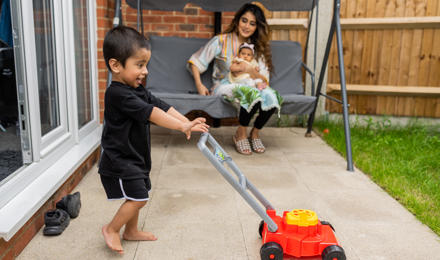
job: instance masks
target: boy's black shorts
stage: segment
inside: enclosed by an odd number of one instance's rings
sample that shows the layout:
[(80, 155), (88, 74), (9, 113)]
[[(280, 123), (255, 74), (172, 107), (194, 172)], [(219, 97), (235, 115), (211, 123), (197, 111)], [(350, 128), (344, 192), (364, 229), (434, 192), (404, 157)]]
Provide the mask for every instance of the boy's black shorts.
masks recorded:
[(105, 190), (108, 199), (111, 200), (125, 199), (135, 201), (146, 201), (150, 198), (148, 193), (151, 188), (151, 183), (149, 178), (139, 179), (123, 180), (119, 178), (115, 178), (101, 175), (101, 181)]

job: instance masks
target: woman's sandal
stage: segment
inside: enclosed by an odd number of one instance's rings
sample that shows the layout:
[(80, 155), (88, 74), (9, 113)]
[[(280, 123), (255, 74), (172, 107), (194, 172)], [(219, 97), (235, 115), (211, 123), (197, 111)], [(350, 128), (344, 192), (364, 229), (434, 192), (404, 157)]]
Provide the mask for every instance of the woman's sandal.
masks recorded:
[(252, 150), (257, 153), (263, 153), (265, 152), (265, 148), (260, 138), (250, 138)]
[(233, 143), (234, 141), (236, 151), (241, 154), (246, 155), (251, 155), (252, 153), (251, 147), (247, 138), (240, 140), (237, 141), (235, 135), (233, 137)]

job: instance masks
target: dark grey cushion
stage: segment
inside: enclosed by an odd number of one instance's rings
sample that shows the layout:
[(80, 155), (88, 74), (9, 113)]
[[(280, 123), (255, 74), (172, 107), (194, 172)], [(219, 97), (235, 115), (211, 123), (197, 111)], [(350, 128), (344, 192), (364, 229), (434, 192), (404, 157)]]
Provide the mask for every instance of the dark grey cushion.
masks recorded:
[(271, 41), (272, 61), (274, 67), (274, 71), (271, 75), (270, 82), (270, 86), (278, 91), (281, 95), (294, 94), (304, 94), (302, 79), (302, 72), (301, 68), (302, 60), (302, 50), (300, 45), (298, 42), (284, 41)]
[[(210, 39), (189, 38), (169, 37), (151, 36), (150, 39), (152, 51), (151, 59), (148, 65), (149, 74), (147, 80), (147, 88), (154, 93), (158, 92), (187, 94), (192, 93), (197, 93), (193, 77), (186, 68), (186, 64), (192, 54), (196, 52), (201, 47)], [(212, 84), (211, 76), (212, 74), (212, 68), (211, 68), (202, 74), (202, 81), (206, 87), (210, 88)]]
[(291, 94), (287, 94), (289, 95), (284, 95), (282, 96), (284, 101), (282, 106), (281, 109), (281, 114), (291, 114), (302, 115), (309, 114), (313, 111), (314, 102), (317, 98), (314, 96), (310, 96)]

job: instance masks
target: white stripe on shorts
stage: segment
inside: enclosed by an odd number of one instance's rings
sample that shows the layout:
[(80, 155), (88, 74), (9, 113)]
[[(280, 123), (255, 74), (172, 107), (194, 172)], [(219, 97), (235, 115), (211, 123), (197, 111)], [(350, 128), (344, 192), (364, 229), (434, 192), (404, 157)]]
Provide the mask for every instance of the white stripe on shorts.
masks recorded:
[(140, 199), (136, 199), (128, 197), (125, 192), (123, 186), (122, 179), (119, 178), (120, 187), (122, 192), (125, 199), (135, 201), (147, 201), (150, 199), (148, 198)]

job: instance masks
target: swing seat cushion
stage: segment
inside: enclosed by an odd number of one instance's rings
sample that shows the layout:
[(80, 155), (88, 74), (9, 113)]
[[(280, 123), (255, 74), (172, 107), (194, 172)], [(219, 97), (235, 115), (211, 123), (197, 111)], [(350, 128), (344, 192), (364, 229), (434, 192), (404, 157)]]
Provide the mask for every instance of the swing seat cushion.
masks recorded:
[[(209, 39), (188, 38), (153, 36), (150, 36), (152, 50), (152, 55), (148, 67), (147, 88), (157, 97), (171, 105), (182, 114), (186, 114), (194, 110), (200, 110), (208, 113), (211, 117), (218, 118), (237, 117), (237, 109), (221, 96), (204, 96), (198, 95), (193, 78), (186, 68), (186, 63), (192, 54), (205, 44)], [(313, 96), (304, 96), (301, 65), (302, 63), (302, 50), (300, 44), (296, 42), (284, 41), (271, 41), (272, 57), (272, 61), (274, 65), (274, 71), (271, 76), (270, 85), (280, 93), (284, 100), (281, 111), (284, 114), (310, 114), (313, 109), (314, 101), (317, 99)], [(208, 70), (200, 76), (205, 87), (211, 88), (212, 84), (211, 78), (212, 72), (212, 65)]]

